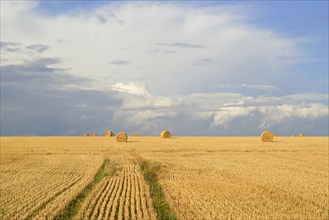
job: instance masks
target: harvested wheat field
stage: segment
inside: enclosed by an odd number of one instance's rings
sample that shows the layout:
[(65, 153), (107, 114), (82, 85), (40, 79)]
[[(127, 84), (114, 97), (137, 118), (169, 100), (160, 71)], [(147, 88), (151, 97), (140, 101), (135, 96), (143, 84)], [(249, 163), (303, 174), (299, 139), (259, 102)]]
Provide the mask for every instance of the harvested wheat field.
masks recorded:
[(270, 219), (328, 219), (328, 146), (328, 137), (306, 137), (300, 138), (278, 137), (272, 142), (262, 142), (261, 137), (175, 137), (168, 139), (157, 137), (137, 137), (131, 136), (127, 142), (119, 143), (114, 139), (103, 137), (92, 138), (76, 137), (1, 137), (0, 184), (1, 195), (0, 202), (0, 219), (44, 219), (48, 218), (61, 219)]

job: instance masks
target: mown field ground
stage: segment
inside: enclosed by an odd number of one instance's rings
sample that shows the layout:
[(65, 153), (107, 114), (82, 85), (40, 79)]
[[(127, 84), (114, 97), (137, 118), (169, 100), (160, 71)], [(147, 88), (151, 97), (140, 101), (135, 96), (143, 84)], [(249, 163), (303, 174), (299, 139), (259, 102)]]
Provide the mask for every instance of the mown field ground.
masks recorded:
[[(126, 143), (117, 143), (114, 137), (1, 137), (0, 184), (0, 219), (165, 219), (166, 204), (173, 213), (169, 218), (186, 219), (329, 219), (328, 188), (329, 174), (328, 137), (276, 137), (274, 142), (266, 143), (261, 142), (259, 137), (174, 137), (170, 139), (163, 139), (159, 137), (130, 137)], [(153, 192), (161, 187), (165, 202), (163, 203), (159, 195)], [(146, 175), (144, 164), (155, 169)]]

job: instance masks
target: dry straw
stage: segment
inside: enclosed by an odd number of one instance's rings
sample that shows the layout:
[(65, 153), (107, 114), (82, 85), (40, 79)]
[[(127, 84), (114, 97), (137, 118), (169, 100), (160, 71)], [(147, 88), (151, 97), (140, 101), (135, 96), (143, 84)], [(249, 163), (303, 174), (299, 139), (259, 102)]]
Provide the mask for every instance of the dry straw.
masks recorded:
[(139, 133), (134, 133), (133, 136), (139, 136)]
[(91, 136), (96, 137), (97, 135), (98, 134), (92, 133)]
[(299, 137), (300, 136), (301, 137), (305, 137), (306, 136), (305, 133), (300, 133)]
[(261, 134), (261, 138), (263, 142), (271, 142), (273, 141), (273, 137), (275, 136), (277, 136), (269, 131), (265, 131)]
[(84, 135), (82, 136), (87, 137), (91, 135), (88, 133), (84, 133)]
[(161, 132), (160, 135), (162, 138), (171, 138), (171, 133), (167, 130), (165, 130)]
[(295, 137), (297, 136), (293, 134), (291, 137)]
[(109, 130), (106, 130), (104, 134), (105, 137), (112, 137), (116, 135), (111, 131)]
[(118, 142), (127, 142), (128, 138), (127, 134), (124, 132), (119, 132), (116, 136), (117, 143)]

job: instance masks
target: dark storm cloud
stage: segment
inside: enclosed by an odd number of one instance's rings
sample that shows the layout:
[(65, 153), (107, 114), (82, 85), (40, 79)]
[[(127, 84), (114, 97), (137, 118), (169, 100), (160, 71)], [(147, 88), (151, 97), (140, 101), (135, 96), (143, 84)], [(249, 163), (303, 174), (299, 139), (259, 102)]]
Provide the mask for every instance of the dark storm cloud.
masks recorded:
[[(65, 74), (65, 69), (49, 67), (48, 65), (57, 64), (61, 62), (59, 58), (42, 58), (31, 62), (20, 64), (3, 66), (2, 69), (1, 79), (2, 79), (1, 83), (3, 84), (17, 82), (21, 82), (27, 80), (25, 83), (32, 83), (35, 79), (38, 83), (42, 80), (48, 82), (53, 82), (58, 80), (61, 81), (58, 76)], [(58, 75), (54, 75), (54, 73), (58, 73)], [(67, 75), (66, 77), (66, 78), (71, 75)]]
[(162, 43), (157, 43), (154, 45), (161, 46), (175, 47), (190, 48), (204, 48), (204, 45), (196, 44), (187, 43), (181, 42), (167, 43), (169, 42), (160, 42)]
[(110, 61), (109, 64), (114, 65), (126, 65), (130, 64), (130, 62), (125, 60), (113, 60), (115, 61)]
[(86, 132), (100, 133), (112, 126), (111, 122), (113, 113), (120, 105), (120, 101), (110, 92), (105, 92), (90, 90), (79, 89), (79, 87), (88, 86), (91, 80), (80, 77), (76, 77), (68, 73), (65, 69), (48, 67), (48, 65), (60, 62), (59, 58), (46, 58), (19, 65), (3, 66), (1, 73), (1, 135), (80, 135)]
[(38, 53), (41, 53), (49, 49), (49, 46), (47, 45), (37, 44), (33, 44), (35, 45), (30, 45), (26, 47), (28, 49)]

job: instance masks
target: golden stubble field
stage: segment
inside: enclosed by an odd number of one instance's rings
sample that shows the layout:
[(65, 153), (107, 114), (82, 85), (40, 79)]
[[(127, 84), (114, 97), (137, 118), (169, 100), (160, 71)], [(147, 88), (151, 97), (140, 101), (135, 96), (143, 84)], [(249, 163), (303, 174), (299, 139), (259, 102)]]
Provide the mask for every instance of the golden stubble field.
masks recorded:
[(105, 177), (90, 192), (77, 211), (74, 219), (158, 219), (148, 187), (137, 161), (142, 158), (161, 167), (158, 174), (158, 181), (162, 188), (166, 201), (178, 219), (328, 219), (328, 168), (328, 137), (275, 137), (275, 142), (265, 143), (261, 142), (259, 137), (175, 137), (168, 139), (157, 137), (130, 137), (126, 143), (117, 143), (114, 137), (1, 137), (0, 184), (1, 195), (0, 202), (0, 219), (42, 219), (55, 217), (91, 182), (105, 159), (109, 160), (113, 174)]

